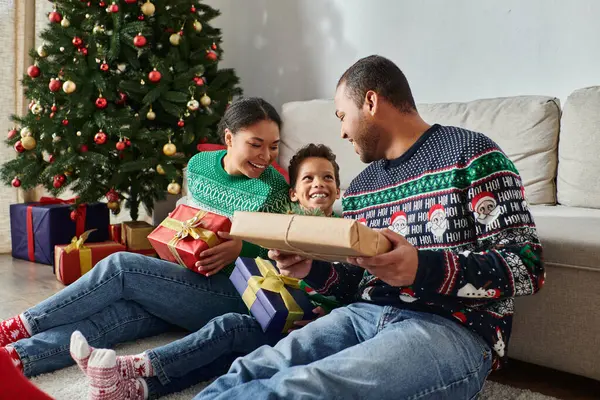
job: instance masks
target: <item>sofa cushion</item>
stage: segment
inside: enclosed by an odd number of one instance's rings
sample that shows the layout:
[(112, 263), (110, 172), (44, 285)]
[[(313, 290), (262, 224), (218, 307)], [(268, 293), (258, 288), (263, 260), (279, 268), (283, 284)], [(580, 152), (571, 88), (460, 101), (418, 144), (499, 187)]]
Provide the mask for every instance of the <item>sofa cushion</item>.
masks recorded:
[(535, 96), (522, 96), (505, 98), (486, 99), (463, 103), (418, 104), (419, 112), (427, 122), (458, 126), (467, 129), (483, 133), (495, 141), (515, 164), (523, 180), (529, 204), (556, 204), (555, 183), (557, 164), (557, 147), (560, 122), (560, 107), (557, 99), (551, 97)]
[[(529, 204), (555, 204), (555, 178), (557, 159), (557, 144), (559, 127), (560, 111), (557, 100), (551, 97), (529, 96), (481, 100), (465, 103), (419, 104), (418, 108), (424, 119), (430, 123), (438, 123), (458, 126), (483, 133), (495, 140), (513, 161), (523, 177)], [(335, 115), (335, 107), (332, 100), (314, 100), (302, 102), (291, 102), (283, 105), (282, 116), (284, 121), (280, 159), (282, 166), (287, 167), (290, 158), (300, 147), (312, 142), (326, 144), (337, 154), (341, 172), (341, 186), (346, 189), (350, 182), (366, 165), (361, 163), (352, 146), (346, 141), (340, 139), (340, 124)]]
[(537, 229), (539, 237), (544, 247), (544, 258), (546, 262), (557, 264), (567, 267), (591, 269), (600, 271), (600, 210), (560, 206), (532, 206), (531, 210)]
[(558, 202), (565, 205), (577, 207), (600, 208), (600, 86), (576, 90), (568, 98), (565, 105), (561, 125), (561, 130), (558, 157), (559, 161), (557, 178)]

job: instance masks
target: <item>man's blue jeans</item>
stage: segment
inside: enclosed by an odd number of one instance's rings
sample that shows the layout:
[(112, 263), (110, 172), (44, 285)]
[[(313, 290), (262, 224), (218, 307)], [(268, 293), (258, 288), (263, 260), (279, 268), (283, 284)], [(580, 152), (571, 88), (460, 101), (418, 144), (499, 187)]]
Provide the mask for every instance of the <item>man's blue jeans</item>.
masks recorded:
[(292, 333), (273, 347), (263, 346), (246, 356), (236, 360), (226, 375), (220, 377), (194, 399), (218, 399), (350, 399), (469, 399), (477, 397), (491, 369), (492, 355), (489, 346), (479, 337), (457, 323), (436, 315), (364, 303), (359, 303), (340, 308)]

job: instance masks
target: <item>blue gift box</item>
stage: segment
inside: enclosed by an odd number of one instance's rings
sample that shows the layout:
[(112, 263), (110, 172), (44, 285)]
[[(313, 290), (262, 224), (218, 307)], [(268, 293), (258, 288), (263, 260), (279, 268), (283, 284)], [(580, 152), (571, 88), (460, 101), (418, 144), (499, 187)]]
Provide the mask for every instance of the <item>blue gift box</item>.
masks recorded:
[[(312, 312), (313, 306), (306, 292), (298, 288), (299, 280), (292, 278), (280, 276), (275, 266), (270, 260), (256, 259), (240, 257), (236, 260), (235, 267), (230, 279), (248, 307), (251, 313), (262, 327), (264, 332), (285, 333), (293, 326), (293, 321), (314, 319), (316, 315)], [(276, 288), (281, 292), (274, 292), (265, 287)]]
[[(77, 223), (70, 218), (72, 209), (69, 204), (24, 203), (10, 205), (10, 215), (12, 250), (13, 257), (50, 265), (54, 263), (54, 245), (69, 244), (77, 232)], [(100, 242), (107, 241), (109, 237), (109, 211), (105, 203), (94, 203), (85, 205), (85, 222), (83, 231), (92, 229), (96, 229), (88, 238), (87, 242)]]

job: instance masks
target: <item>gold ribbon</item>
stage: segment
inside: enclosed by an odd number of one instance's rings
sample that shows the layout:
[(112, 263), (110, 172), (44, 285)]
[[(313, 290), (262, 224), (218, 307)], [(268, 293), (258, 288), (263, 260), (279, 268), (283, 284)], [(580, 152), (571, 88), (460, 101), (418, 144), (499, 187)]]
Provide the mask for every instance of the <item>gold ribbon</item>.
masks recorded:
[(177, 251), (176, 247), (179, 242), (189, 236), (196, 240), (199, 239), (207, 243), (208, 247), (211, 248), (219, 244), (220, 240), (215, 233), (207, 229), (201, 228), (202, 220), (207, 213), (206, 211), (200, 211), (191, 218), (185, 221), (180, 221), (169, 217), (162, 221), (160, 225), (176, 232), (174, 236), (167, 244), (170, 251), (180, 265), (185, 266), (185, 264)]
[(85, 242), (90, 234), (97, 229), (92, 229), (85, 232), (78, 237), (77, 236), (73, 237), (71, 242), (65, 249), (65, 251), (68, 255), (71, 251), (78, 250), (79, 252), (80, 266), (81, 276), (88, 272), (92, 269), (92, 253), (90, 248), (84, 245)]
[(288, 310), (288, 316), (282, 332), (285, 333), (293, 327), (294, 321), (302, 320), (304, 316), (304, 312), (287, 289), (286, 286), (297, 289), (300, 288), (298, 279), (280, 275), (271, 262), (257, 257), (255, 260), (261, 276), (251, 276), (248, 281), (248, 285), (241, 298), (250, 310), (257, 298), (256, 295), (260, 289), (268, 290), (279, 294)]

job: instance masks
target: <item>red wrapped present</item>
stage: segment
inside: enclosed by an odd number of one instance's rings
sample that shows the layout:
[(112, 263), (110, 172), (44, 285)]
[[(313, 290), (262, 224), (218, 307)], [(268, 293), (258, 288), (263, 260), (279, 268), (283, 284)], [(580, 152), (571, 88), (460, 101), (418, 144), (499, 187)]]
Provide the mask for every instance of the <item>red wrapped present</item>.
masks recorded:
[(72, 283), (91, 270), (97, 263), (111, 254), (121, 251), (125, 251), (125, 246), (112, 241), (108, 241), (100, 243), (93, 243), (85, 244), (87, 237), (93, 230), (84, 232), (80, 237), (74, 237), (70, 245), (59, 245), (55, 246), (55, 261), (54, 266), (57, 279), (64, 284), (67, 285)]
[(110, 240), (118, 243), (123, 244), (122, 239), (121, 228), (122, 230), (122, 224), (111, 224), (109, 227), (109, 236)]
[(195, 271), (194, 265), (202, 252), (222, 242), (216, 232), (229, 232), (232, 224), (228, 218), (181, 204), (147, 237), (161, 259), (172, 261)]

